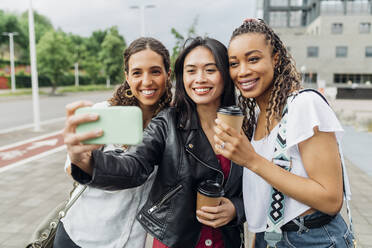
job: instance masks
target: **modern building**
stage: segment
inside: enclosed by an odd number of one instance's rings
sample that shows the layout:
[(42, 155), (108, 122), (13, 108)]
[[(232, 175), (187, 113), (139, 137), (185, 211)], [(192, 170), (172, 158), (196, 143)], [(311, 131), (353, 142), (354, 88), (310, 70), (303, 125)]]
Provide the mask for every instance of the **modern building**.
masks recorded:
[(304, 83), (318, 83), (321, 87), (356, 88), (362, 88), (369, 89), (372, 93), (372, 0), (303, 0), (259, 0), (257, 14), (261, 13), (266, 22), (270, 24), (279, 35), (296, 61), (297, 69), (303, 74)]

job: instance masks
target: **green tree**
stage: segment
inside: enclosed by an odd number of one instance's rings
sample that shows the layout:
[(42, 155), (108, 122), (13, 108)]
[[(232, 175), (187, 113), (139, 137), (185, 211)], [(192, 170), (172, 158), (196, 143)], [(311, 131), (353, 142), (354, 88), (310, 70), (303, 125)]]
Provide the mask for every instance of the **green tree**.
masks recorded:
[[(19, 41), (20, 46), (24, 48), (24, 50), (22, 54), (20, 59), (25, 61), (29, 61), (29, 30), (28, 15), (28, 11), (25, 11), (19, 18), (20, 28), (23, 35)], [(44, 35), (45, 34), (51, 30), (54, 30), (53, 26), (50, 20), (46, 16), (42, 15), (35, 11), (34, 12), (34, 19), (35, 35), (35, 39), (36, 45)]]
[(77, 54), (79, 62), (82, 68), (90, 79), (93, 84), (97, 83), (100, 76), (102, 75), (103, 71), (102, 69), (103, 67), (100, 56), (99, 55), (102, 49), (102, 44), (109, 30), (98, 30), (93, 32), (89, 38), (84, 38), (80, 41), (77, 37), (73, 37), (74, 45), (77, 46)]
[[(193, 21), (193, 22), (189, 28), (188, 28), (186, 36), (183, 35), (173, 27), (171, 29), (171, 33), (174, 37), (176, 41), (174, 46), (172, 50), (171, 61), (171, 67), (173, 72), (174, 70), (174, 65), (177, 58), (179, 54), (183, 47), (183, 45), (187, 39), (197, 36), (196, 29), (196, 27), (198, 23), (198, 16), (196, 16)], [(173, 79), (174, 79), (174, 74), (172, 75)]]
[[(0, 32), (18, 32), (17, 36), (14, 37), (15, 51), (15, 55), (22, 55), (24, 54), (24, 50), (23, 46), (26, 39), (26, 35), (21, 28), (21, 26), (17, 16), (11, 13), (5, 13), (4, 11), (0, 10)], [(4, 55), (3, 52), (5, 51), (9, 51), (9, 40), (8, 36), (5, 36), (0, 33), (0, 44), (3, 48), (1, 54), (2, 59)]]
[(72, 65), (72, 60), (71, 62), (72, 55), (69, 49), (68, 44), (68, 40), (64, 33), (60, 31), (56, 31), (50, 30), (42, 37), (37, 45), (37, 49), (38, 69), (41, 75), (44, 75), (50, 79), (52, 84), (52, 88), (51, 95), (54, 95), (57, 87), (58, 83), (64, 75), (68, 73)]
[(69, 33), (71, 34), (67, 34), (66, 36), (68, 40), (68, 46), (71, 53), (73, 54), (72, 59), (73, 62), (82, 63), (88, 55), (87, 47), (86, 46), (87, 38), (82, 37), (78, 35), (76, 35)]
[[(35, 37), (35, 42), (38, 43), (38, 42), (44, 35), (44, 34), (53, 29), (53, 26), (49, 18), (45, 16), (40, 14), (36, 11), (34, 11), (34, 17)], [(26, 11), (21, 14), (19, 21), (20, 20), (21, 27), (27, 35), (27, 40), (28, 38), (29, 29), (28, 18), (28, 11)]]
[(123, 57), (122, 55), (126, 45), (124, 38), (118, 33), (117, 27), (111, 27), (107, 33), (101, 46), (102, 48), (99, 54), (99, 58), (102, 63), (104, 70), (105, 76), (115, 83), (121, 83), (124, 77), (123, 66)]
[(98, 31), (94, 31), (87, 41), (86, 45), (88, 50), (91, 55), (96, 54), (96, 55), (100, 52), (101, 48), (101, 46), (108, 32), (107, 30), (101, 31), (103, 30), (96, 30)]
[(99, 77), (101, 74), (102, 65), (97, 56), (89, 56), (85, 58), (86, 59), (82, 62), (82, 66), (87, 75), (91, 80), (92, 84), (96, 84), (98, 81)]

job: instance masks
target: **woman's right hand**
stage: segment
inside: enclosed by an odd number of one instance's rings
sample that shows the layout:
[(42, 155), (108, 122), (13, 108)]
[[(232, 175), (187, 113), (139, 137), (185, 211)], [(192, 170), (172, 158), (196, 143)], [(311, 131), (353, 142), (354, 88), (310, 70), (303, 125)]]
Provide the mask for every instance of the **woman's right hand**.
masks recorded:
[(79, 167), (88, 174), (92, 175), (93, 169), (91, 165), (91, 157), (92, 151), (101, 147), (102, 145), (83, 144), (82, 141), (93, 138), (101, 136), (104, 132), (102, 130), (98, 130), (82, 133), (76, 134), (76, 128), (78, 124), (95, 121), (99, 118), (97, 114), (84, 114), (74, 115), (77, 109), (83, 107), (88, 107), (93, 105), (93, 103), (88, 101), (77, 101), (66, 105), (66, 120), (65, 127), (63, 131), (64, 142), (67, 147), (67, 151), (70, 158), (71, 162)]

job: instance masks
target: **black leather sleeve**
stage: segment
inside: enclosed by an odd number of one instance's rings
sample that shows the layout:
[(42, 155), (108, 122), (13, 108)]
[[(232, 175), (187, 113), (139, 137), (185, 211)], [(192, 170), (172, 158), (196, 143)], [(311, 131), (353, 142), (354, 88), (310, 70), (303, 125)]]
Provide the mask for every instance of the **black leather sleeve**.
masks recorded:
[(100, 188), (106, 190), (117, 190), (135, 187), (144, 183), (153, 171), (155, 165), (160, 163), (164, 149), (168, 131), (167, 112), (163, 112), (153, 119), (144, 131), (143, 136), (143, 141), (139, 145), (130, 147), (128, 151), (124, 153), (118, 153), (114, 151), (104, 152), (95, 149), (92, 153), (92, 158), (93, 174), (89, 183), (85, 174), (75, 168), (72, 171), (72, 175), (75, 180), (88, 184), (90, 186)]
[(246, 220), (244, 207), (243, 198), (241, 197), (234, 197), (230, 199), (229, 199), (233, 204), (235, 208), (236, 212), (236, 218), (229, 223), (227, 224), (230, 225), (239, 225), (243, 224)]

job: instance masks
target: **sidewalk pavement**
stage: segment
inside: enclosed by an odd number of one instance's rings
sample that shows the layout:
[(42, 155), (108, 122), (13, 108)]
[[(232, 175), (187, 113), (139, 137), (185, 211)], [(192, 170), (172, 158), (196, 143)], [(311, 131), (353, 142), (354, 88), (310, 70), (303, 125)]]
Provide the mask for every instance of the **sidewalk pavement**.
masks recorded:
[[(45, 216), (56, 206), (61, 202), (67, 199), (72, 186), (72, 181), (64, 172), (63, 168), (66, 155), (66, 151), (61, 151), (18, 167), (0, 173), (1, 178), (0, 183), (0, 248), (16, 248), (25, 247), (28, 241), (39, 222)], [(347, 159), (346, 163), (353, 193), (351, 205), (354, 227), (358, 243), (358, 247), (367, 248), (372, 248), (372, 176), (368, 175)], [(30, 136), (38, 136), (45, 133), (61, 129), (62, 123), (56, 123), (44, 127), (44, 132), (34, 134), (27, 129), (13, 133), (0, 135), (0, 146), (13, 143), (22, 138)], [(343, 216), (347, 219), (344, 209)]]

